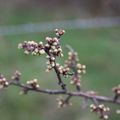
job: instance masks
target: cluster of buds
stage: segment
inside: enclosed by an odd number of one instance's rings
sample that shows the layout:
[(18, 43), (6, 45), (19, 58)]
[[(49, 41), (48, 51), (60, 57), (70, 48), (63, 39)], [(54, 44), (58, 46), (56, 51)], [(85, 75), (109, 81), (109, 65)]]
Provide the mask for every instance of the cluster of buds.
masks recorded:
[(104, 119), (108, 119), (109, 118), (108, 113), (110, 110), (110, 108), (105, 106), (102, 104), (101, 104), (97, 106), (93, 104), (91, 104), (90, 107), (92, 112), (95, 112), (100, 115), (100, 118)]
[(55, 29), (55, 32), (57, 37), (61, 37), (63, 34), (64, 36), (65, 30), (59, 29)]
[(31, 86), (33, 89), (38, 89), (39, 87), (38, 80), (36, 79), (32, 79), (34, 80), (27, 81), (27, 85)]
[(0, 75), (0, 89), (1, 89), (8, 86), (9, 84), (9, 83), (6, 79), (1, 73)]
[(63, 96), (59, 96), (56, 100), (57, 100), (58, 105), (58, 109), (59, 108), (70, 106), (73, 104), (68, 101), (66, 101), (61, 97)]
[(46, 72), (50, 72), (48, 71), (52, 70), (53, 66), (54, 68), (56, 64), (55, 61), (56, 58), (52, 56), (52, 57), (48, 55), (45, 57), (49, 60), (46, 62), (47, 66)]
[(115, 87), (114, 86), (113, 91), (115, 94), (114, 100), (117, 100), (120, 96), (120, 85), (119, 85)]
[(78, 54), (75, 52), (69, 52), (68, 55), (68, 59), (65, 63), (68, 67), (73, 69), (73, 73), (74, 72), (77, 74), (81, 75), (86, 73), (86, 72), (85, 68), (86, 70), (86, 66), (79, 63)]
[(56, 63), (56, 66), (60, 74), (64, 75), (62, 76), (67, 76), (70, 70), (70, 68), (66, 66), (63, 66), (58, 63)]
[(76, 64), (77, 72), (79, 74), (85, 74), (86, 73), (86, 69), (85, 71), (86, 67), (85, 65), (82, 65), (79, 63)]
[(81, 83), (80, 79), (83, 73), (84, 75), (86, 72), (85, 68), (86, 70), (86, 66), (79, 63), (78, 54), (76, 52), (72, 51), (71, 50), (68, 54), (68, 60), (65, 61), (65, 66), (72, 70), (73, 72), (71, 84), (74, 84), (79, 87), (81, 85), (80, 81)]
[[(28, 81), (25, 83), (29, 86), (26, 86), (22, 87), (22, 89), (20, 93), (21, 95), (26, 94), (28, 93), (29, 89), (31, 89), (36, 90), (40, 87), (38, 83), (38, 80), (37, 79), (33, 79), (33, 80)], [(30, 87), (31, 88), (29, 88), (29, 87)]]
[(21, 73), (19, 71), (15, 71), (15, 72), (11, 78), (12, 80), (19, 81), (21, 76)]
[(45, 47), (45, 51), (47, 54), (46, 58), (48, 59), (47, 64), (47, 70), (45, 71), (50, 72), (48, 71), (52, 70), (52, 68), (54, 68), (56, 64), (55, 61), (57, 56), (58, 57), (63, 57), (62, 49), (60, 45), (60, 36), (63, 35), (64, 31), (65, 30), (59, 30), (57, 29), (55, 30), (57, 37), (52, 38), (50, 37), (46, 37), (47, 44), (46, 42)]
[(48, 60), (47, 64), (48, 66), (47, 65), (47, 70), (45, 71), (50, 71), (55, 65), (56, 64), (55, 61), (56, 57), (61, 57), (63, 56), (62, 49), (60, 45), (60, 36), (62, 36), (65, 32), (66, 31), (59, 29), (61, 30), (57, 29), (55, 30), (56, 36), (57, 37), (52, 38), (50, 37), (46, 37), (46, 39), (47, 43), (45, 44), (43, 44), (43, 42), (36, 43), (35, 41), (24, 41), (24, 42), (19, 44), (18, 47), (19, 49), (23, 49), (25, 54), (39, 55), (47, 53), (46, 54), (48, 55), (46, 56)]
[(81, 86), (81, 82), (80, 78), (76, 75), (73, 75), (73, 76), (70, 83), (75, 85), (79, 87)]
[(58, 63), (55, 63), (55, 59), (56, 58), (52, 57), (47, 56), (47, 58), (50, 60), (46, 62), (47, 64), (47, 70), (45, 71), (49, 72), (56, 64), (57, 71), (58, 69), (59, 74), (61, 74), (66, 77), (67, 76), (69, 75), (70, 69), (69, 67), (65, 65), (63, 66)]
[(24, 41), (24, 43), (20, 43), (18, 46), (19, 49), (24, 49), (24, 53), (26, 54), (39, 55), (44, 54), (45, 53), (44, 48), (44, 46), (42, 42), (37, 43), (34, 41)]
[(56, 57), (57, 56), (58, 56), (62, 57), (63, 55), (61, 47), (59, 41), (60, 43), (60, 39), (56, 37), (52, 38), (50, 37), (46, 37), (47, 44), (45, 44), (45, 51), (46, 49), (47, 53), (50, 53), (48, 54)]

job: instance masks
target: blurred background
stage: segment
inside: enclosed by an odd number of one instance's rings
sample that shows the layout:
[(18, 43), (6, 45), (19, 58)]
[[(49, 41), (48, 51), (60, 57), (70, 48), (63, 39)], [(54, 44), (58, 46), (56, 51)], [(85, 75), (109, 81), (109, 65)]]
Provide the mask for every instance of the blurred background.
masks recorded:
[[(18, 50), (17, 47), (18, 43), (22, 42), (25, 40), (45, 41), (44, 40), (46, 36), (53, 36), (53, 30), (58, 27), (66, 29), (66, 33), (61, 41), (66, 59), (67, 51), (64, 45), (69, 44), (78, 52), (81, 63), (87, 65), (87, 74), (83, 76), (82, 81), (82, 88), (85, 90), (91, 90), (100, 91), (97, 93), (112, 96), (113, 96), (111, 88), (119, 84), (120, 84), (120, 17), (120, 0), (0, 0), (0, 72), (10, 78), (12, 74), (16, 69), (21, 71), (22, 75), (22, 82), (36, 78), (39, 80), (40, 85), (42, 88), (59, 89), (59, 86), (57, 86), (56, 77), (54, 72), (49, 73), (46, 75), (45, 71), (46, 67), (45, 62), (45, 58), (43, 57), (25, 56), (22, 51)], [(19, 93), (20, 89), (16, 87), (11, 87), (4, 90), (0, 90), (0, 119), (3, 120), (59, 120), (99, 120), (96, 115), (90, 112), (89, 108), (83, 109), (83, 99), (77, 98), (70, 99), (74, 106), (60, 109), (57, 108), (56, 96), (52, 96), (41, 94), (31, 92), (27, 95), (20, 96)], [(105, 104), (112, 107), (111, 113), (110, 120), (119, 120), (120, 116), (115, 114), (116, 108), (120, 109), (120, 106), (114, 106), (110, 104)], [(67, 78), (64, 82), (68, 83), (71, 81)], [(63, 62), (64, 58), (60, 61)]]

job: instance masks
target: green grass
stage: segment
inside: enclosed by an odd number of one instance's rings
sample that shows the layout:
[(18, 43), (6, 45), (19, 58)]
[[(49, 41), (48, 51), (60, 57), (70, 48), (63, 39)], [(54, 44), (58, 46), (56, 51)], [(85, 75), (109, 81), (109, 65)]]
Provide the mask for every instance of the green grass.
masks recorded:
[[(113, 28), (108, 28), (81, 30), (66, 30), (66, 33), (61, 41), (62, 46), (63, 44), (63, 49), (65, 53), (65, 59), (66, 57), (67, 50), (65, 47), (66, 43), (70, 45), (78, 52), (81, 63), (87, 65), (87, 74), (83, 76), (82, 81), (82, 88), (86, 90), (94, 90), (99, 91), (99, 94), (112, 95), (111, 88), (115, 86), (120, 83), (120, 53), (119, 55), (120, 49), (120, 27), (115, 27)], [(97, 120), (97, 117), (92, 114), (90, 114), (88, 109), (83, 111), (81, 108), (82, 101), (78, 99), (73, 99), (74, 105), (71, 107), (65, 108), (60, 110), (56, 108), (56, 104), (55, 97), (45, 95), (30, 93), (26, 96), (18, 96), (19, 89), (15, 87), (11, 87), (7, 89), (9, 90), (0, 91), (0, 116), (1, 120), (22, 120), (20, 119), (29, 120), (48, 120), (46, 119), (55, 120), (65, 119), (68, 120), (86, 120), (91, 118), (91, 120)], [(49, 36), (49, 35), (53, 36), (53, 33), (35, 33), (37, 34), (32, 34), (12, 36), (6, 36), (0, 38), (0, 72), (5, 74), (8, 77), (17, 69), (22, 72), (22, 81), (24, 82), (31, 79), (36, 78), (40, 80), (39, 82), (42, 88), (57, 88), (57, 82), (55, 82), (56, 78), (53, 72), (46, 76), (45, 69), (46, 68), (45, 64), (45, 60), (43, 57), (25, 56), (22, 51), (17, 49), (17, 44), (25, 40), (44, 41), (45, 36)], [(119, 120), (119, 116), (114, 115), (111, 119)], [(62, 58), (62, 62), (65, 60)], [(66, 81), (67, 83), (70, 81)]]

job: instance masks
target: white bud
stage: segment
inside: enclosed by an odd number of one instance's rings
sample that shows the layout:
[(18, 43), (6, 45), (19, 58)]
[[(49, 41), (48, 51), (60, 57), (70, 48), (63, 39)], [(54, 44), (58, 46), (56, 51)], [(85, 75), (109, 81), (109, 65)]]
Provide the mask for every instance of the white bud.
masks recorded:
[(49, 48), (50, 46), (51, 45), (47, 44), (44, 46)]
[(41, 55), (42, 54), (46, 54), (45, 53), (44, 49), (43, 49), (39, 51)]
[(7, 86), (10, 84), (6, 81), (5, 84)]
[(61, 53), (60, 56), (61, 57), (65, 56)]
[(51, 65), (52, 65), (53, 68), (55, 65), (55, 63), (53, 61)]
[(46, 58), (49, 59), (50, 57), (51, 56), (47, 55)]
[(81, 72), (81, 70), (77, 70), (77, 73), (80, 74)]
[(59, 44), (56, 42), (53, 43), (54, 47), (55, 46)]
[(104, 119), (108, 120), (107, 119), (109, 118), (108, 115), (104, 115)]
[(38, 49), (37, 48), (34, 50), (37, 54), (38, 53)]
[(57, 53), (59, 51), (56, 49), (54, 49), (54, 52)]
[(21, 49), (22, 48), (22, 44), (20, 44), (22, 43), (18, 44), (18, 49)]
[(51, 57), (51, 61), (52, 59), (54, 62), (55, 58), (56, 57)]
[(81, 69), (79, 68), (81, 68), (81, 64), (78, 63), (77, 66), (77, 68)]
[(36, 86), (36, 88), (39, 88), (40, 87), (38, 83)]
[(24, 53), (28, 55), (29, 53), (29, 51), (25, 50)]
[(57, 48), (55, 46), (51, 46), (52, 50), (53, 49)]
[(34, 51), (30, 54), (35, 55), (36, 55), (36, 51), (35, 53)]
[(82, 68), (85, 69), (87, 67), (84, 65), (82, 65)]
[(39, 80), (35, 79), (32, 81), (37, 83), (38, 81)]
[(43, 45), (43, 42), (41, 41), (38, 43), (41, 45)]

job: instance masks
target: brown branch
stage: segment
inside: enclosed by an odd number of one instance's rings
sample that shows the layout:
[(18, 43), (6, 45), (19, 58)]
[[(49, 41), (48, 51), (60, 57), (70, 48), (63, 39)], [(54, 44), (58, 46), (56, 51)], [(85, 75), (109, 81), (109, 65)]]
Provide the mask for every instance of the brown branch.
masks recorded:
[(66, 84), (64, 84), (62, 80), (58, 70), (55, 64), (54, 69), (55, 70), (58, 80), (59, 80), (58, 84), (60, 85), (62, 89), (66, 91)]
[(72, 97), (80, 97), (88, 99), (93, 101), (94, 99), (100, 102), (106, 102), (120, 105), (120, 100), (116, 100), (116, 101), (111, 97), (102, 96), (98, 95), (94, 95), (93, 97), (93, 95), (89, 95), (87, 92), (81, 91), (74, 92), (61, 90), (56, 90), (44, 89), (46, 90), (38, 88), (37, 89), (33, 88), (30, 86), (29, 86), (19, 83), (11, 81), (9, 84), (12, 85), (17, 86), (21, 88), (28, 90), (26, 91), (31, 91), (38, 92), (51, 95), (68, 95)]
[[(66, 90), (64, 91), (68, 90), (66, 88), (66, 84), (64, 84), (61, 78), (61, 76), (58, 69), (57, 70), (56, 64), (56, 60), (55, 62), (55, 66), (53, 67), (57, 76), (58, 80), (58, 84), (61, 86), (62, 90)], [(46, 48), (43, 49), (46, 51), (47, 55), (51, 56), (48, 49)]]

